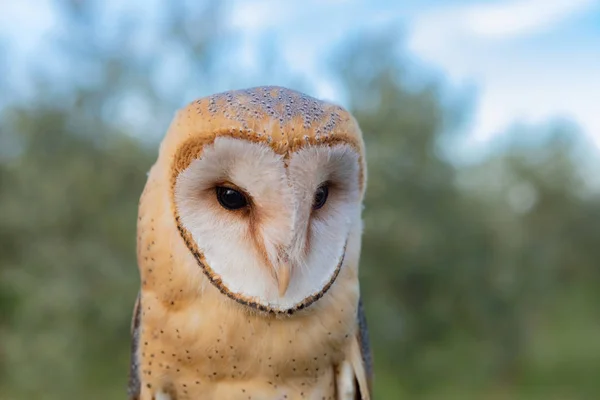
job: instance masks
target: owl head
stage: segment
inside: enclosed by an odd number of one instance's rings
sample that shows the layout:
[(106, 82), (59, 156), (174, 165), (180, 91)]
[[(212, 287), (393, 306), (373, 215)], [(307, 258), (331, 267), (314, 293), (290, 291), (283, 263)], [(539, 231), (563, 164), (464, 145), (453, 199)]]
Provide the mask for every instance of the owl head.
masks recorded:
[(362, 135), (354, 118), (341, 107), (280, 87), (260, 87), (215, 95), (195, 101), (178, 112), (161, 145), (158, 161), (152, 169), (162, 166), (152, 179), (162, 182), (166, 190), (169, 217), (176, 226), (177, 240), (182, 241), (195, 261), (195, 267), (222, 293), (235, 301), (253, 309), (276, 314), (290, 314), (317, 302), (332, 286), (347, 263), (348, 251), (358, 255), (362, 204), (366, 176)]

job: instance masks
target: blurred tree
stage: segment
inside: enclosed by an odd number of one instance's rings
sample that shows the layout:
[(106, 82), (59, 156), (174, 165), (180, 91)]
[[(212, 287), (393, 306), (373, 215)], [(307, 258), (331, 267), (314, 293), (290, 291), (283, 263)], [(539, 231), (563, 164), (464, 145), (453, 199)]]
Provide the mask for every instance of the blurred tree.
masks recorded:
[[(2, 253), (2, 280), (10, 282), (12, 290), (19, 295), (10, 319), (11, 328), (4, 339), (7, 384), (23, 396), (53, 398), (81, 396), (83, 387), (98, 394), (99, 398), (108, 395), (101, 388), (113, 388), (117, 381), (124, 387), (125, 379), (113, 366), (116, 361), (124, 366), (128, 345), (123, 340), (128, 334), (131, 303), (134, 299), (137, 282), (134, 251), (135, 237), (136, 203), (151, 159), (129, 139), (108, 136), (100, 145), (79, 134), (77, 126), (69, 126), (69, 118), (61, 111), (39, 108), (34, 115), (25, 110), (12, 110), (6, 120), (21, 136), (24, 151), (6, 165), (9, 186), (3, 187), (0, 205), (3, 211), (0, 226), (9, 233), (11, 241), (2, 243), (13, 251)], [(86, 130), (100, 129), (99, 135), (107, 134), (106, 127), (91, 125)]]

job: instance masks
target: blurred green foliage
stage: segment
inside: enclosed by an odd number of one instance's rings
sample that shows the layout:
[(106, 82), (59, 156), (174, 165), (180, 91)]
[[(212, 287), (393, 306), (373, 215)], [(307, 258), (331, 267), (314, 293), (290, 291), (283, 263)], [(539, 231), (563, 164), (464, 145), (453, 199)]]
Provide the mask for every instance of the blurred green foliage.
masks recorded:
[[(578, 131), (567, 125), (555, 125), (554, 134), (538, 145), (521, 146), (518, 140), (478, 165), (458, 166), (448, 160), (441, 145), (450, 131), (460, 131), (459, 123), (468, 116), (465, 104), (441, 102), (442, 86), (433, 80), (416, 88), (410, 85), (401, 62), (386, 52), (387, 40), (360, 40), (345, 44), (331, 67), (346, 89), (352, 109), (366, 135), (369, 173), (361, 270), (363, 291), (375, 354), (377, 399), (600, 399), (600, 335), (598, 246), (594, 242), (600, 235), (600, 197), (583, 179), (573, 148)], [(72, 79), (49, 83), (41, 77), (34, 101), (7, 103), (0, 111), (0, 399), (124, 399), (128, 368), (130, 316), (139, 281), (135, 260), (135, 231), (137, 204), (149, 168), (157, 154), (157, 143), (176, 107), (182, 105), (176, 91), (209, 94), (212, 78), (223, 80), (214, 51), (222, 37), (193, 31), (198, 24), (218, 32), (218, 9), (200, 6), (197, 13), (171, 12), (168, 26), (162, 31), (163, 47), (180, 46), (202, 76), (193, 83), (174, 79), (170, 93), (161, 93), (152, 77), (161, 64), (139, 55), (128, 40), (103, 41), (91, 3), (60, 1), (68, 34), (56, 39), (73, 71)], [(146, 132), (119, 123), (120, 99), (137, 95), (153, 119), (142, 124)], [(528, 135), (524, 127), (517, 135)], [(93, 80), (86, 75), (93, 68)]]

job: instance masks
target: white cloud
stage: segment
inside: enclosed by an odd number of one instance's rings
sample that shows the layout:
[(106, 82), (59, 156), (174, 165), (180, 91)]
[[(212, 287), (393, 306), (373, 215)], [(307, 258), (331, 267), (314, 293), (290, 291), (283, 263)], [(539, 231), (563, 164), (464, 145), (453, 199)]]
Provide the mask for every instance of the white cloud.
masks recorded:
[(554, 29), (572, 19), (600, 6), (600, 0), (514, 0), (512, 1), (498, 1), (488, 4), (468, 4), (460, 6), (452, 5), (424, 9), (416, 13), (409, 23), (408, 48), (426, 60), (435, 62), (439, 60), (452, 60), (454, 65), (448, 71), (451, 76), (457, 75), (460, 69), (468, 68), (469, 61), (457, 59), (461, 53), (465, 54), (473, 48), (489, 46), (491, 40), (501, 41), (520, 38)]
[(534, 76), (535, 71), (527, 71), (521, 77), (513, 79), (509, 85), (499, 80), (488, 79), (484, 87), (479, 104), (476, 128), (474, 132), (474, 139), (486, 141), (496, 134), (501, 133), (517, 119), (529, 123), (543, 123), (551, 118), (562, 117), (571, 119), (582, 125), (586, 132), (600, 148), (600, 121), (597, 117), (597, 105), (600, 101), (600, 73), (595, 73), (591, 67), (589, 70), (575, 70), (572, 75), (566, 74), (560, 77), (557, 70), (545, 77)]
[(229, 22), (233, 28), (257, 32), (274, 27), (279, 26), (294, 17), (294, 8), (291, 4), (272, 0), (255, 0), (251, 1), (234, 1), (229, 6)]
[(597, 1), (595, 0), (522, 0), (503, 3), (480, 5), (474, 5), (461, 11), (458, 23), (464, 23), (464, 28), (470, 33), (478, 35), (496, 38), (505, 38), (540, 32), (568, 19), (584, 12)]
[(515, 0), (503, 1), (487, 4), (469, 4), (461, 6), (455, 5), (430, 9), (417, 14), (411, 25), (413, 33), (411, 39), (411, 46), (418, 48), (440, 47), (449, 42), (455, 42), (497, 39), (508, 39), (537, 33), (554, 28), (559, 24), (584, 13), (600, 3), (598, 0)]
[(6, 0), (0, 2), (0, 35), (6, 35), (11, 39), (18, 41), (18, 47), (15, 43), (16, 50), (27, 52), (33, 50), (39, 43), (45, 34), (55, 27), (57, 22), (55, 13), (50, 0), (36, 0), (29, 2)]
[(553, 117), (565, 117), (574, 119), (600, 148), (600, 122), (594, 109), (600, 101), (600, 60), (597, 56), (597, 45), (591, 40), (572, 40), (572, 45), (563, 43), (559, 46), (550, 37), (564, 28), (573, 32), (576, 17), (581, 17), (587, 13), (600, 11), (600, 2), (596, 0), (522, 0), (438, 8), (423, 11), (413, 19), (409, 32), (408, 48), (418, 57), (438, 67), (455, 83), (475, 83), (480, 90), (474, 117), (471, 139), (475, 143), (484, 144), (503, 132), (517, 120), (528, 123), (542, 123)]

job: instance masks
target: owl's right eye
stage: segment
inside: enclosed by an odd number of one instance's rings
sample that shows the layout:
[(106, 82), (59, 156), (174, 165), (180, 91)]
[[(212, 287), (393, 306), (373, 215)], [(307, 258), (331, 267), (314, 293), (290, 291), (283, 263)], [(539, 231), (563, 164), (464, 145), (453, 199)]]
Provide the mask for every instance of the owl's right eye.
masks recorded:
[(235, 210), (240, 209), (248, 205), (247, 197), (241, 192), (231, 188), (220, 186), (216, 188), (216, 195), (219, 202), (222, 207), (228, 210)]

